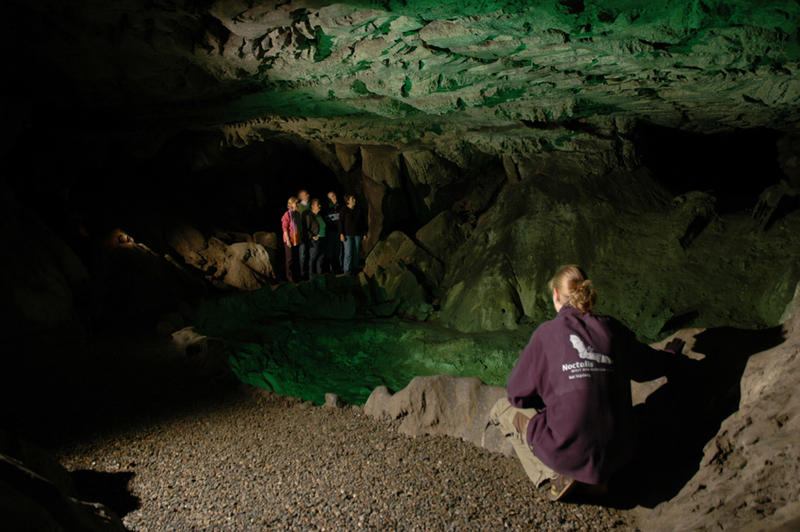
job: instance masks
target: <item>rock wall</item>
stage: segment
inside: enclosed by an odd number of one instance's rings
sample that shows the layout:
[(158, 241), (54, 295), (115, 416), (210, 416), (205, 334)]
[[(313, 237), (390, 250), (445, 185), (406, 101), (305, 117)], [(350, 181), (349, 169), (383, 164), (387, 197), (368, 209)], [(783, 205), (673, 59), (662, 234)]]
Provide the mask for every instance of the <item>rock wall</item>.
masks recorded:
[(791, 530), (800, 514), (800, 493), (796, 481), (800, 472), (800, 450), (795, 442), (800, 441), (800, 424), (797, 413), (800, 409), (800, 394), (797, 389), (800, 367), (800, 284), (783, 321), (786, 341), (775, 347), (755, 354), (747, 359), (740, 383), (741, 398), (736, 412), (722, 422), (718, 432), (705, 446), (698, 471), (674, 498), (656, 507), (653, 512), (644, 516), (642, 523), (646, 529), (659, 530), (731, 529), (764, 530), (788, 524)]
[(4, 295), (2, 299), (3, 321), (2, 337), (7, 341), (18, 336), (35, 337), (43, 331), (51, 331), (64, 337), (79, 338), (86, 334), (85, 315), (88, 311), (91, 297), (88, 272), (74, 250), (37, 215), (21, 203), (13, 193), (4, 186), (0, 190), (0, 209), (2, 220), (0, 235), (4, 241), (0, 273), (0, 289)]

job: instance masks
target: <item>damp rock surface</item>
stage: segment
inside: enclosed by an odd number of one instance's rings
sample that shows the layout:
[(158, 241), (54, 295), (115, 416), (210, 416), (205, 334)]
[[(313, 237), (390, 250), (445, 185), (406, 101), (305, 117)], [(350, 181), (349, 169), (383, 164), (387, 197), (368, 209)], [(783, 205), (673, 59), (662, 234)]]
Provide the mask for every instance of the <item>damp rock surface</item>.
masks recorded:
[(467, 442), (443, 436), (421, 436), (413, 438), (398, 433), (396, 425), (370, 419), (358, 408), (329, 409), (268, 392), (243, 390), (214, 406), (205, 406), (178, 419), (164, 420), (145, 427), (97, 436), (81, 444), (62, 448), (58, 456), (68, 469), (90, 469), (114, 473), (134, 472), (130, 487), (142, 505), (123, 517), (124, 525), (133, 530), (200, 529), (351, 530), (355, 529), (452, 530), (479, 529), (548, 530), (635, 529), (631, 513), (591, 504), (551, 504), (546, 498), (546, 486), (538, 489), (529, 482), (517, 460), (483, 450)]

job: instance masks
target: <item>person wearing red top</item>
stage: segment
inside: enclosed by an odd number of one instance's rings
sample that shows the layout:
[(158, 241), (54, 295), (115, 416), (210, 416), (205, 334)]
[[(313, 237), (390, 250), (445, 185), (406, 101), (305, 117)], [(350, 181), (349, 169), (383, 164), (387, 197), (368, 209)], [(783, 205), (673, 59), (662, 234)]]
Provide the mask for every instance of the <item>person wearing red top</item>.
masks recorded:
[(684, 344), (679, 338), (670, 342), (662, 352), (637, 341), (635, 335), (616, 319), (591, 314), (597, 296), (592, 284), (577, 265), (569, 265), (560, 269), (550, 283), (557, 317), (543, 323), (536, 329), (509, 376), (507, 386), (507, 399), (502, 399), (493, 407), (490, 417), (511, 441), (528, 475), (537, 486), (549, 478), (551, 482), (550, 498), (557, 501), (578, 485), (596, 486), (603, 491), (610, 478), (633, 458), (636, 440), (629, 379), (648, 380), (655, 374), (663, 374)]
[(294, 274), (293, 270), (295, 262), (294, 257), (297, 248), (301, 241), (301, 234), (300, 230), (301, 226), (300, 218), (300, 214), (297, 210), (297, 198), (293, 196), (288, 199), (287, 206), (287, 210), (283, 215), (281, 219), (286, 266), (286, 277), (288, 282), (294, 282)]

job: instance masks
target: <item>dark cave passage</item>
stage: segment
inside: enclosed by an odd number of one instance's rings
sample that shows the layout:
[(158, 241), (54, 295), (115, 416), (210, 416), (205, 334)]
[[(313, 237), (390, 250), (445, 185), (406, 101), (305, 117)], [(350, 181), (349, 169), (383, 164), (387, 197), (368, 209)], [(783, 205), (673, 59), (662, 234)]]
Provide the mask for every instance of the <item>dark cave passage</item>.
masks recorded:
[(776, 184), (786, 177), (780, 166), (776, 144), (782, 133), (774, 130), (759, 128), (718, 133), (700, 134), (642, 122), (636, 129), (633, 137), (643, 164), (650, 169), (658, 181), (674, 196), (695, 190), (708, 192), (716, 198), (716, 211), (721, 214), (735, 213), (753, 209), (761, 193), (768, 187)]

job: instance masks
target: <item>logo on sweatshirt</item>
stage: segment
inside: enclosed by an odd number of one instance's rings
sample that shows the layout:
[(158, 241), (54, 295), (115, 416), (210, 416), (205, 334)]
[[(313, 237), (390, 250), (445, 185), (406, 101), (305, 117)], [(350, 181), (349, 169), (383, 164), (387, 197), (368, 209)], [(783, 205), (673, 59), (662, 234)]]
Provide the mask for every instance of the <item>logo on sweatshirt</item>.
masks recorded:
[(607, 355), (598, 353), (590, 346), (586, 346), (583, 342), (580, 337), (572, 333), (569, 337), (571, 343), (577, 352), (579, 357), (582, 359), (586, 359), (605, 364), (611, 364), (614, 362)]
[(610, 369), (606, 367), (598, 367), (598, 364), (611, 365), (614, 361), (606, 355), (595, 351), (591, 346), (587, 346), (579, 336), (572, 334), (569, 337), (570, 342), (581, 360), (571, 363), (562, 364), (562, 372), (569, 373), (569, 379), (577, 379), (590, 377), (592, 372), (605, 372)]

